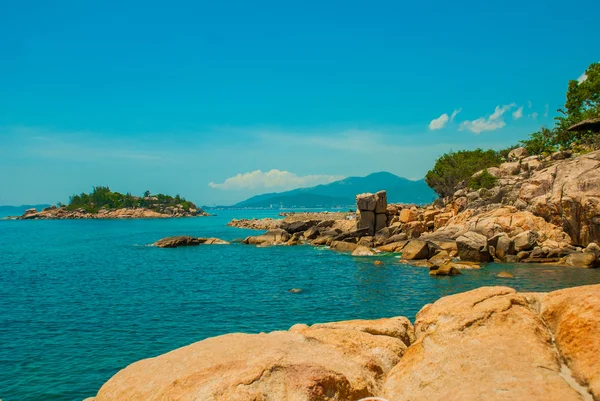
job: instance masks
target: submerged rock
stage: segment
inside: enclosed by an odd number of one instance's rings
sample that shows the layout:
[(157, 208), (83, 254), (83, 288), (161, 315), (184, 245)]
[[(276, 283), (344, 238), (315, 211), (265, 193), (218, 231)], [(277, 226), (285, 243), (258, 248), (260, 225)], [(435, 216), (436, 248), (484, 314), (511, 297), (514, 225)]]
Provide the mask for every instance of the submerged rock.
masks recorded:
[(173, 248), (185, 246), (190, 246), (199, 245), (202, 243), (200, 239), (190, 236), (174, 236), (157, 240), (153, 245), (160, 248)]

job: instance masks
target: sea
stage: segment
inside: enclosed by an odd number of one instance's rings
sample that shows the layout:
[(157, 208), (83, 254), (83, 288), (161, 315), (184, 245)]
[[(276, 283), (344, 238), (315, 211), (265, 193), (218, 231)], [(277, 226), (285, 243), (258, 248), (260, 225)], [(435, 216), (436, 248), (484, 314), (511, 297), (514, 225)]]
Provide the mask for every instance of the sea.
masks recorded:
[[(279, 211), (263, 210), (216, 211), (217, 216), (173, 219), (123, 220), (0, 221), (0, 397), (3, 401), (44, 400), (80, 400), (95, 395), (103, 383), (120, 370), (138, 360), (155, 356), (209, 337), (234, 332), (256, 333), (287, 329), (294, 324), (404, 316), (412, 320), (423, 306), (444, 296), (484, 286), (509, 286), (521, 291), (548, 291), (580, 285), (600, 283), (600, 270), (514, 264), (490, 264), (479, 270), (467, 270), (455, 277), (429, 277), (428, 269), (399, 263), (393, 254), (359, 258), (325, 249), (306, 246), (260, 248), (239, 243), (170, 249), (160, 249), (150, 245), (158, 239), (174, 235), (223, 238), (230, 241), (260, 232), (225, 226), (233, 218), (276, 217)], [(513, 273), (514, 279), (502, 279), (495, 276), (502, 271)], [(374, 258), (385, 263), (380, 266), (373, 265)]]

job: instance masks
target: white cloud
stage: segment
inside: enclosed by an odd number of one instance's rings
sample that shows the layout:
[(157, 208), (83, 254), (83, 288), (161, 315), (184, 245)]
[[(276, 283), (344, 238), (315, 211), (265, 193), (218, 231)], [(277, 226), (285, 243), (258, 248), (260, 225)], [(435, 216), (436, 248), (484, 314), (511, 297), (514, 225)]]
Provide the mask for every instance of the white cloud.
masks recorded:
[(460, 130), (466, 129), (477, 134), (486, 131), (493, 131), (504, 127), (506, 124), (503, 119), (503, 114), (516, 106), (515, 102), (511, 104), (500, 106), (496, 106), (494, 113), (487, 117), (481, 117), (475, 120), (462, 122), (460, 126)]
[(540, 113), (534, 112), (530, 114), (530, 117), (535, 120), (536, 119), (538, 118), (539, 114)]
[(450, 117), (450, 121), (453, 121), (456, 116), (462, 111), (462, 108), (461, 108), (454, 110)]
[(517, 110), (512, 113), (513, 119), (517, 120), (523, 117), (523, 106), (522, 106), (517, 109)]
[(288, 171), (283, 171), (276, 169), (265, 172), (259, 170), (238, 174), (235, 176), (228, 178), (222, 183), (209, 182), (208, 186), (215, 189), (230, 190), (240, 190), (271, 189), (286, 190), (298, 188), (309, 187), (317, 185), (330, 183), (344, 178), (343, 176), (325, 175), (315, 175), (299, 176)]
[(437, 118), (432, 120), (429, 124), (429, 129), (432, 130), (438, 130), (444, 128), (449, 121), (452, 122), (457, 115), (462, 111), (462, 108), (458, 108), (460, 109), (455, 109), (450, 116), (446, 113), (442, 114), (441, 116)]
[(528, 108), (531, 109), (532, 107), (532, 102), (530, 101), (528, 101)]
[(579, 84), (583, 83), (584, 82), (587, 80), (587, 76), (585, 72), (583, 73), (579, 76), (577, 80)]
[(545, 106), (545, 110), (544, 117), (548, 117), (549, 113), (549, 106), (547, 103)]
[(449, 118), (448, 114), (444, 113), (439, 117), (431, 121), (429, 125), (429, 129), (432, 130), (436, 130), (441, 129), (446, 125), (449, 120)]

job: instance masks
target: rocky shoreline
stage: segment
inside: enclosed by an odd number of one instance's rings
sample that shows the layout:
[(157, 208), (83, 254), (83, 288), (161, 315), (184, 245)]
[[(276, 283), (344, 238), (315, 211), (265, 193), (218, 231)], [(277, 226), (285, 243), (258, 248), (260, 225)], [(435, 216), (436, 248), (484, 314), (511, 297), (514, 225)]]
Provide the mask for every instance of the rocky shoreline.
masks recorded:
[(8, 217), (8, 219), (23, 220), (53, 220), (76, 219), (138, 219), (161, 218), (193, 217), (200, 216), (208, 216), (210, 215), (201, 209), (192, 208), (186, 209), (182, 207), (167, 207), (156, 210), (141, 207), (137, 208), (128, 208), (110, 209), (102, 208), (96, 212), (89, 212), (82, 208), (71, 210), (65, 207), (50, 206), (38, 212), (36, 209), (28, 209), (22, 216)]
[(489, 189), (469, 190), (464, 182), (459, 184), (453, 195), (427, 206), (399, 204), (388, 204), (385, 191), (357, 195), (357, 213), (294, 213), (282, 219), (246, 220), (234, 220), (228, 225), (267, 231), (263, 234), (246, 238), (242, 243), (263, 246), (309, 244), (315, 246), (327, 246), (334, 250), (349, 252), (356, 256), (373, 256), (382, 252), (399, 253), (402, 259), (431, 269), (431, 274), (459, 274), (464, 262), (475, 263), (499, 262), (544, 263), (566, 266), (587, 268), (600, 266), (600, 180), (600, 150), (576, 157), (570, 152), (558, 152), (548, 157), (528, 156), (525, 148), (517, 148), (509, 154), (510, 161), (486, 171), (498, 179), (495, 187)]
[(546, 293), (519, 293), (509, 287), (486, 287), (442, 298), (422, 308), (413, 324), (405, 316), (375, 320), (356, 320), (312, 325), (298, 324), (286, 331), (256, 334), (229, 334), (204, 340), (157, 357), (136, 362), (116, 374), (88, 401), (185, 399), (246, 401), (265, 400), (329, 401), (340, 400), (358, 400), (365, 397), (384, 397), (391, 401), (436, 399), (453, 400), (493, 399), (498, 400), (600, 400), (600, 365), (597, 360), (600, 345), (600, 285), (573, 288)]

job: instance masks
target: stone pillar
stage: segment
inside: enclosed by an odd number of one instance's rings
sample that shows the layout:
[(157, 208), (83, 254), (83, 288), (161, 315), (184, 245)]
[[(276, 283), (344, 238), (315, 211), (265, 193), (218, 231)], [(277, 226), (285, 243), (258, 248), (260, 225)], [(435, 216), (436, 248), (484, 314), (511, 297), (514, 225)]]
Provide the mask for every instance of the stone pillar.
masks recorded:
[(387, 226), (387, 195), (385, 191), (380, 191), (375, 194), (367, 193), (356, 195), (357, 207), (357, 229), (361, 229), (368, 228), (368, 235), (372, 235)]

